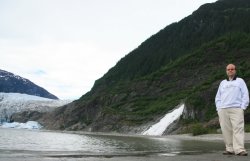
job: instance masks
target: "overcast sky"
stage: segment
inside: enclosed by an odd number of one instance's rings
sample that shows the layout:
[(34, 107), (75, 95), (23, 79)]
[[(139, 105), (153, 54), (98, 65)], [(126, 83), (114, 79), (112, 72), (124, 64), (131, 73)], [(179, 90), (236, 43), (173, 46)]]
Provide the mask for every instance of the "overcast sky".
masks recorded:
[(101, 77), (123, 57), (138, 46), (149, 37), (173, 22), (176, 22), (191, 14), (203, 4), (217, 1), (215, 0), (0, 0), (0, 69), (8, 71), (25, 78), (44, 88), (61, 99), (77, 99), (91, 89), (95, 81)]

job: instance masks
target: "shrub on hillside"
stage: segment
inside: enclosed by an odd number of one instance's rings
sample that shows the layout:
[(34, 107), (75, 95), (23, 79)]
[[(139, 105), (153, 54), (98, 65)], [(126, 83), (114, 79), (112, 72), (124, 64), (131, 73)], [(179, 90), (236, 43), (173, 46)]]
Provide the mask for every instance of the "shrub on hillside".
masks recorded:
[(195, 124), (192, 129), (192, 132), (193, 136), (202, 135), (202, 134), (206, 134), (210, 131), (208, 129), (204, 127), (199, 123), (200, 124)]

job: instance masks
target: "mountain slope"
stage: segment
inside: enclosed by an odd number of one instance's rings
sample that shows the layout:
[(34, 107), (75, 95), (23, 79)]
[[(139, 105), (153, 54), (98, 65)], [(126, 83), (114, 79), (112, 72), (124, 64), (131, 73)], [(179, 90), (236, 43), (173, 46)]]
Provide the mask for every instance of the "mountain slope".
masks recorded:
[(94, 88), (98, 88), (99, 84), (103, 85), (104, 84), (109, 85), (123, 79), (132, 80), (137, 77), (146, 75), (158, 70), (166, 64), (181, 56), (186, 54), (205, 43), (221, 36), (225, 34), (237, 31), (250, 33), (250, 18), (249, 13), (250, 3), (246, 0), (220, 0), (215, 3), (203, 5), (191, 15), (183, 19), (177, 23), (173, 23), (154, 35), (144, 42), (136, 49), (120, 60), (117, 65), (110, 69), (100, 80), (96, 81)]
[[(250, 29), (250, 1), (246, 0), (221, 0), (215, 3), (204, 5), (192, 14), (179, 22), (168, 26), (164, 29), (144, 42), (139, 47), (119, 61), (116, 66), (109, 70), (101, 79), (97, 80), (94, 86), (90, 92), (84, 95), (78, 100), (57, 109), (53, 112), (43, 116), (40, 122), (48, 128), (53, 129), (87, 130), (94, 131), (115, 131), (120, 132), (141, 131), (137, 127), (141, 127), (150, 122), (155, 122), (160, 117), (181, 103), (185, 103), (186, 107), (185, 112), (180, 123), (184, 126), (191, 122), (207, 122), (217, 116), (214, 103), (214, 97), (220, 81), (225, 78), (225, 66), (229, 63), (235, 63), (238, 67), (238, 75), (244, 77), (248, 86), (250, 85), (250, 74), (248, 70), (250, 67)], [(250, 116), (247, 110), (246, 117)], [(245, 122), (250, 122), (247, 118)]]
[(58, 99), (56, 96), (50, 93), (42, 87), (38, 86), (32, 82), (27, 79), (21, 77), (13, 74), (13, 73), (8, 72), (0, 69), (0, 92), (11, 93), (24, 93), (26, 94), (38, 96), (53, 99)]

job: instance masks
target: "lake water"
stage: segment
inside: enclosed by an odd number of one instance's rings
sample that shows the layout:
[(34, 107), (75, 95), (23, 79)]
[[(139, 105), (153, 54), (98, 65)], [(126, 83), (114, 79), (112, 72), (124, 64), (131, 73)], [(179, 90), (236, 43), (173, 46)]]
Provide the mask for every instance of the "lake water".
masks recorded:
[(93, 133), (81, 134), (76, 134), (51, 131), (16, 129), (0, 128), (0, 158), (22, 157), (76, 157), (103, 157), (126, 156), (146, 156), (159, 155), (172, 156), (184, 154), (206, 153), (224, 150), (224, 145), (220, 142), (206, 142), (190, 140), (185, 140), (171, 139), (167, 137), (131, 136), (109, 135)]

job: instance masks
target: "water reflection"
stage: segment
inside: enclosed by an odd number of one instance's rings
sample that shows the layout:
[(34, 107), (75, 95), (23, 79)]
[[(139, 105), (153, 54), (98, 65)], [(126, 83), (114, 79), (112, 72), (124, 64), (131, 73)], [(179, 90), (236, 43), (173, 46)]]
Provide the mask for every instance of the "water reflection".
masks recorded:
[(6, 154), (28, 154), (52, 156), (66, 155), (97, 156), (106, 155), (106, 156), (141, 155), (149, 155), (158, 154), (172, 156), (181, 153), (190, 153), (209, 152), (223, 149), (223, 143), (210, 142), (194, 141), (171, 139), (164, 137), (133, 136), (121, 136), (109, 135), (87, 134), (73, 134), (57, 132), (45, 131), (37, 131), (17, 129), (6, 129), (0, 128), (0, 156)]
[(224, 146), (222, 142), (209, 142), (189, 140), (181, 140), (164, 137), (158, 137), (136, 136), (125, 136), (95, 135), (91, 135), (92, 138), (95, 138), (102, 141), (103, 145), (101, 146), (105, 146), (108, 145), (112, 147), (115, 147), (117, 153), (118, 152), (123, 152), (123, 153), (127, 152), (141, 154), (168, 154), (166, 155), (175, 154), (190, 154), (205, 153), (217, 151), (224, 149)]

